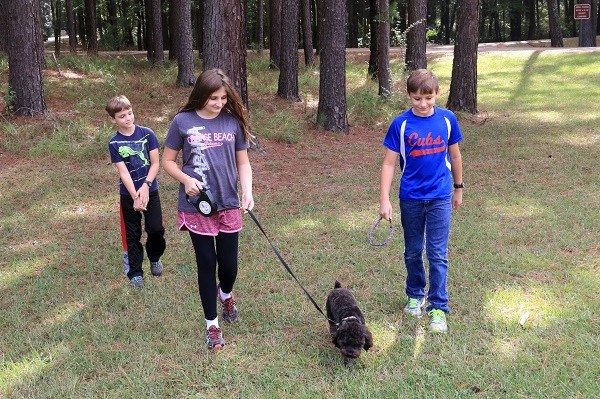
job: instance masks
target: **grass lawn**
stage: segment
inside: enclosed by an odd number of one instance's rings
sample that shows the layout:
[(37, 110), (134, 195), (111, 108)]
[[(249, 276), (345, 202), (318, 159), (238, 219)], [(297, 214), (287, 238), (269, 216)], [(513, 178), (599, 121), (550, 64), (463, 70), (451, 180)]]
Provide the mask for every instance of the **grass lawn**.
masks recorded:
[[(175, 228), (176, 184), (163, 170), (159, 175), (168, 249), (163, 258), (165, 270), (161, 278), (146, 277), (143, 290), (132, 290), (122, 272), (116, 172), (111, 166), (106, 143), (113, 131), (103, 108), (108, 98), (118, 93), (131, 99), (138, 123), (153, 128), (162, 142), (171, 119), (191, 90), (174, 87), (176, 64), (155, 68), (134, 57), (61, 57), (61, 77), (49, 62), (44, 84), (49, 117), (28, 119), (0, 115), (0, 398), (594, 398), (600, 389), (600, 172), (600, 53), (542, 51), (481, 53), (478, 66), (478, 116), (458, 115), (465, 140), (461, 143), (465, 179), (464, 206), (454, 213), (449, 253), (450, 330), (446, 336), (427, 332), (427, 317), (417, 321), (403, 316), (405, 267), (401, 261), (402, 233), (400, 228), (386, 247), (369, 247), (366, 239), (378, 211), (382, 140), (390, 120), (408, 105), (401, 93), (403, 75), (398, 60), (391, 61), (396, 90), (388, 101), (377, 98), (377, 86), (366, 78), (365, 54), (349, 55), (347, 76), (350, 135), (317, 131), (313, 125), (318, 93), (318, 69), (302, 69), (300, 79), (301, 103), (290, 103), (275, 97), (278, 73), (268, 70), (268, 55), (252, 54), (248, 60), (251, 122), (265, 153), (250, 152), (254, 173), (255, 213), (303, 285), (322, 306), (336, 278), (355, 293), (374, 337), (375, 346), (350, 367), (345, 367), (340, 353), (330, 342), (326, 323), (279, 262), (255, 224), (246, 216), (240, 244), (240, 270), (235, 288), (241, 320), (232, 326), (222, 324), (227, 345), (222, 351), (209, 352), (204, 345), (204, 322), (197, 291), (195, 263), (189, 237)], [(449, 90), (452, 57), (438, 55), (428, 65), (441, 78), (443, 107)], [(0, 93), (7, 94), (7, 58), (0, 58)]]

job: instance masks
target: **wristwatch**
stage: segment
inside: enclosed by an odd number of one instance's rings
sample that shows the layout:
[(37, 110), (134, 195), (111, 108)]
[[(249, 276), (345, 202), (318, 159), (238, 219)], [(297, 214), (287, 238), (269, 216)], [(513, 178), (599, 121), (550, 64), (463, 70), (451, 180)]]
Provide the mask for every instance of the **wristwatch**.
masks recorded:
[(465, 185), (464, 186), (464, 182), (462, 182), (458, 184), (454, 183), (453, 185), (454, 189), (464, 189)]
[(146, 180), (145, 183), (146, 185), (147, 183), (148, 187), (151, 187), (152, 183), (152, 181)]

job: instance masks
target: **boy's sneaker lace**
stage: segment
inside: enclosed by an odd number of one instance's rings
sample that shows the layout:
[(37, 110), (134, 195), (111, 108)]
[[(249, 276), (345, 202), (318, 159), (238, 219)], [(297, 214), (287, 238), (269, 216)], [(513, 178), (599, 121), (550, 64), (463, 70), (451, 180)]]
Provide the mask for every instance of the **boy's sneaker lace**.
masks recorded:
[(225, 300), (222, 300), (220, 294), (221, 291), (219, 286), (218, 291), (218, 296), (222, 306), (222, 314), (223, 318), (226, 322), (231, 323), (235, 322), (238, 318), (239, 314), (236, 305), (235, 299), (233, 293), (231, 293), (231, 297)]
[(135, 276), (130, 279), (130, 285), (133, 287), (138, 288), (142, 288), (143, 286), (143, 280), (142, 276)]
[(223, 347), (225, 343), (222, 334), (222, 330), (218, 327), (212, 326), (206, 330), (206, 337), (207, 347), (210, 349), (219, 349)]
[(430, 331), (438, 333), (446, 333), (448, 329), (447, 325), (445, 312), (440, 309), (433, 309), (428, 312), (430, 319)]
[(159, 260), (155, 262), (151, 262), (151, 274), (154, 276), (160, 276), (162, 275), (163, 267), (161, 260)]
[(419, 299), (417, 298), (413, 298), (409, 297), (406, 305), (403, 310), (404, 310), (404, 312), (408, 314), (419, 318), (422, 317), (422, 309), (424, 302), (424, 298)]

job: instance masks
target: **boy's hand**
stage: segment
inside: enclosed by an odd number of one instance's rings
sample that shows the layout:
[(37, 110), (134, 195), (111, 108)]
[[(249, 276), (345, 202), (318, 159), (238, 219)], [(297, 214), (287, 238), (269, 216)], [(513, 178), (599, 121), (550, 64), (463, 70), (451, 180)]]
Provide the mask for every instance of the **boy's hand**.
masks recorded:
[(460, 207), (461, 207), (462, 203), (463, 189), (455, 189), (452, 196), (452, 209), (456, 209)]
[(135, 210), (137, 204), (138, 211), (143, 211), (147, 210), (147, 205), (149, 201), (149, 187), (145, 184), (144, 183), (140, 189), (139, 189), (137, 193), (137, 197), (134, 201), (134, 208)]
[(392, 212), (393, 214), (393, 209), (390, 201), (387, 199), (388, 200), (383, 200), (380, 202), (380, 206), (379, 215), (380, 217), (386, 220), (391, 220)]

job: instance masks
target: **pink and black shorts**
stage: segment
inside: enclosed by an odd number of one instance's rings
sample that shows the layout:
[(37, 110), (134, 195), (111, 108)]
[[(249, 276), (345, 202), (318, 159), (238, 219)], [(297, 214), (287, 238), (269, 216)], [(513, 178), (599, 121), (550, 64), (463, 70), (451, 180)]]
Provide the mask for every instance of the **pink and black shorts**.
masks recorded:
[(237, 209), (229, 209), (218, 211), (214, 215), (207, 217), (195, 212), (186, 212), (178, 211), (178, 225), (180, 231), (190, 231), (199, 235), (217, 236), (220, 232), (227, 233), (235, 233), (241, 231), (243, 227), (242, 210)]

